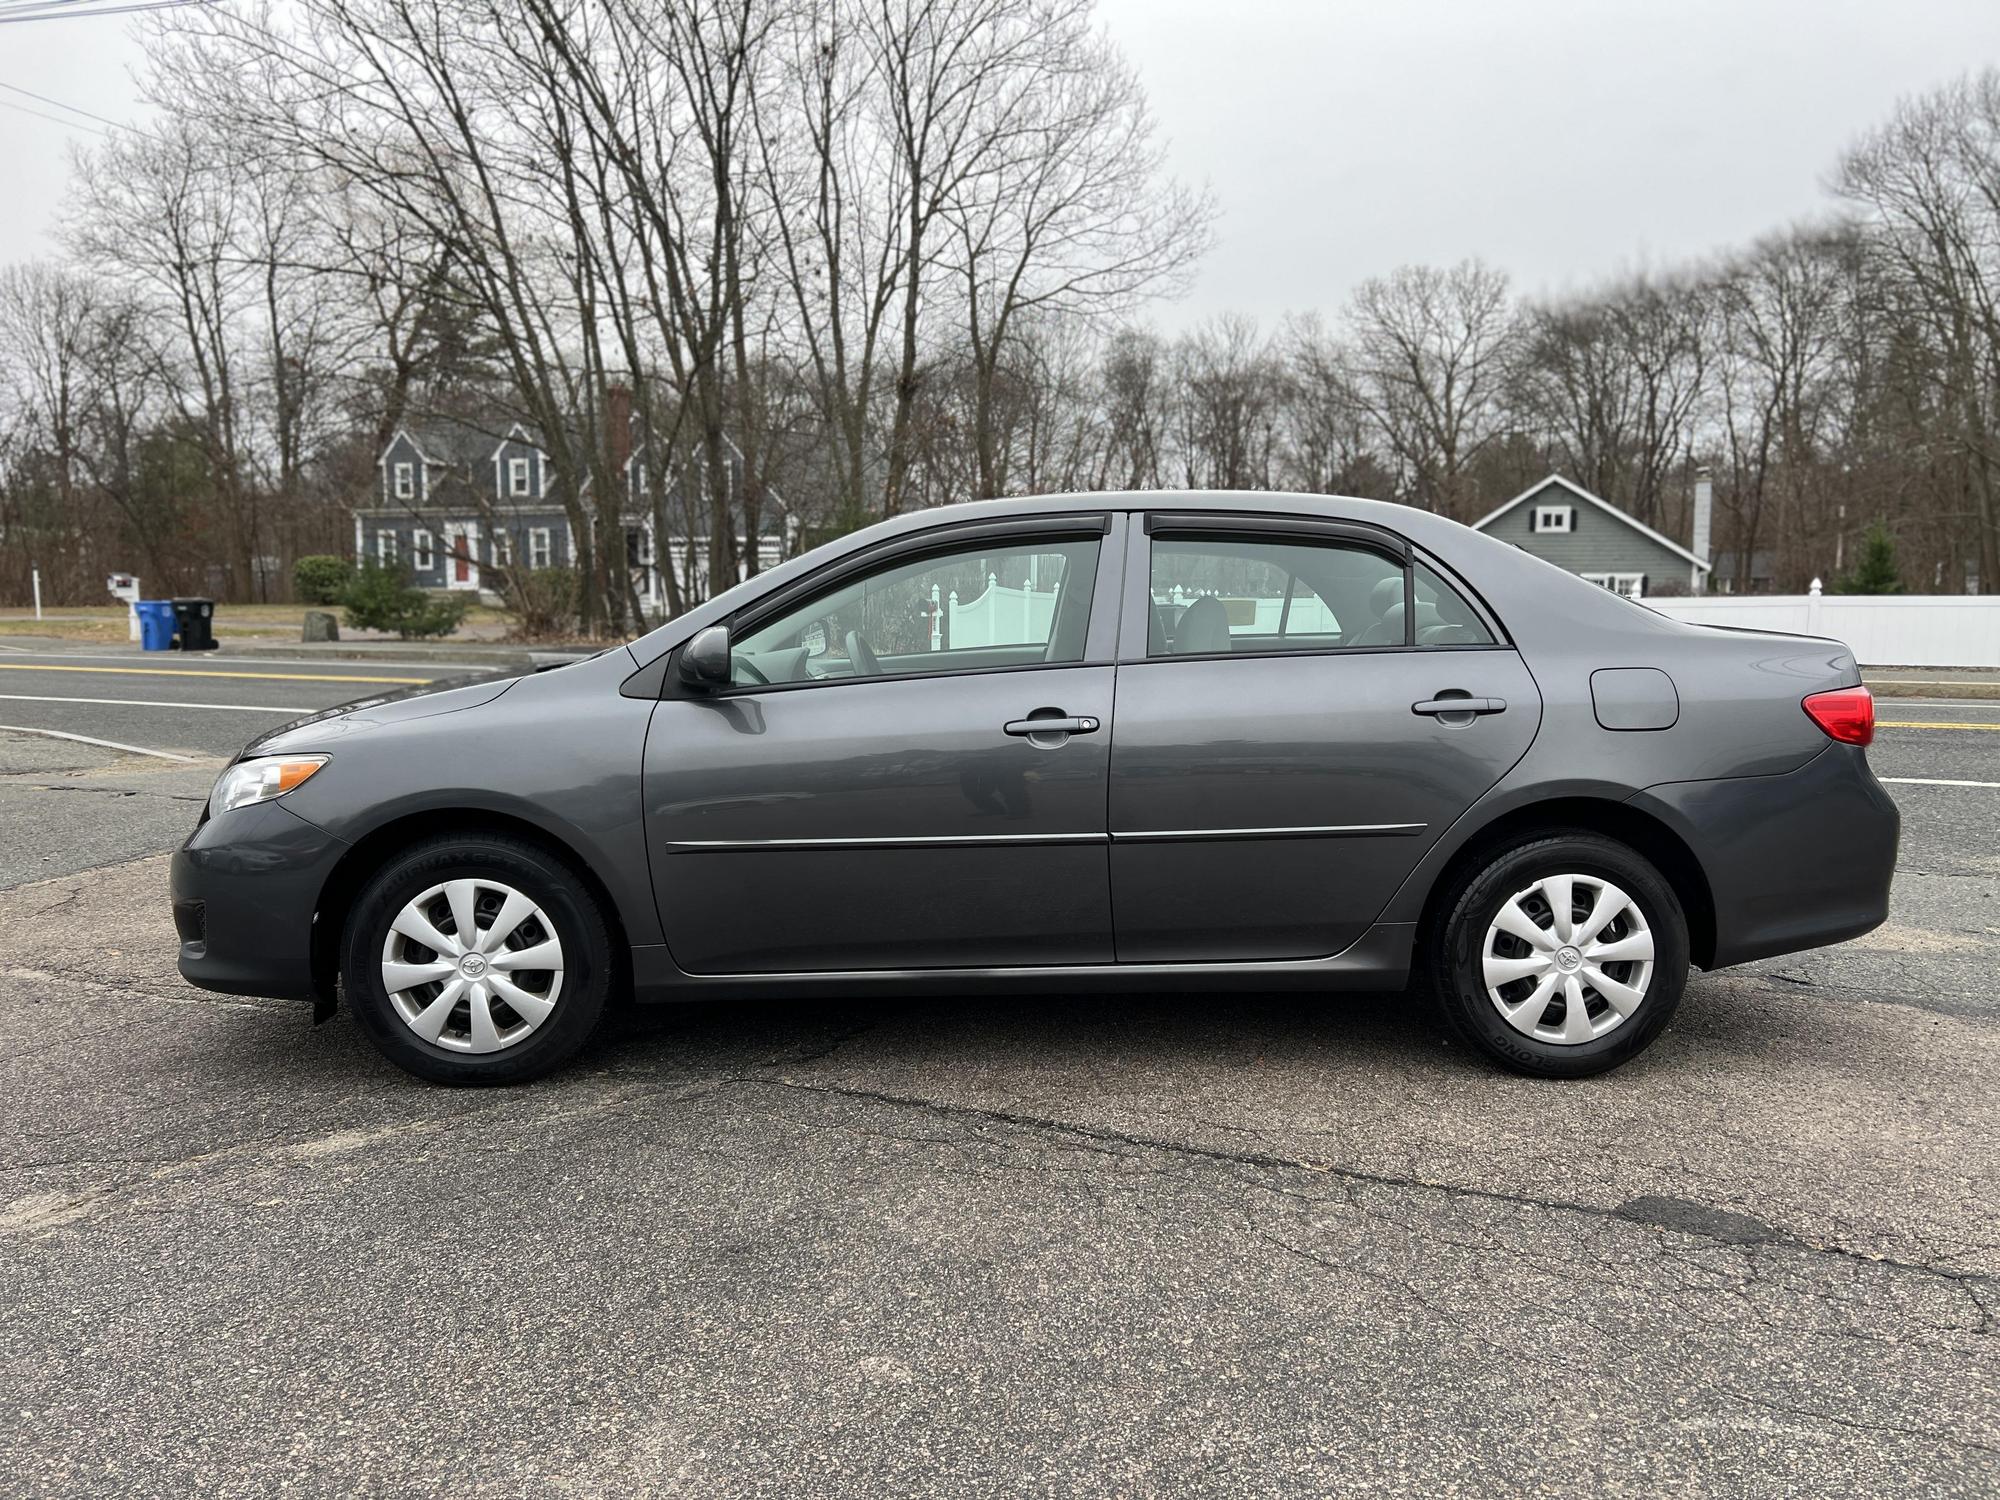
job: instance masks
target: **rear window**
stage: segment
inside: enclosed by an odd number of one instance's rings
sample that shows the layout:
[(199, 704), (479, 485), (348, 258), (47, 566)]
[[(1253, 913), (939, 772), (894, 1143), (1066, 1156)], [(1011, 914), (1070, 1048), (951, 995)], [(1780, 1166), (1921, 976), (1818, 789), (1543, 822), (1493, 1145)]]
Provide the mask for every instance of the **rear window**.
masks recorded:
[(1153, 657), (1402, 647), (1412, 633), (1416, 646), (1494, 646), (1495, 636), (1465, 596), (1432, 567), (1417, 561), (1409, 578), (1416, 597), (1414, 625), (1406, 621), (1405, 573), (1399, 560), (1368, 547), (1337, 541), (1220, 536), (1155, 539), (1151, 554), (1151, 613), (1148, 654)]
[(1403, 572), (1399, 562), (1369, 549), (1336, 543), (1213, 537), (1154, 540), (1151, 565), (1152, 618), (1148, 655), (1158, 656), (1332, 649), (1403, 644)]
[(1495, 645), (1495, 638), (1478, 613), (1464, 597), (1440, 575), (1424, 563), (1418, 561), (1414, 568), (1414, 585), (1417, 598), (1417, 644), (1421, 646), (1456, 645)]

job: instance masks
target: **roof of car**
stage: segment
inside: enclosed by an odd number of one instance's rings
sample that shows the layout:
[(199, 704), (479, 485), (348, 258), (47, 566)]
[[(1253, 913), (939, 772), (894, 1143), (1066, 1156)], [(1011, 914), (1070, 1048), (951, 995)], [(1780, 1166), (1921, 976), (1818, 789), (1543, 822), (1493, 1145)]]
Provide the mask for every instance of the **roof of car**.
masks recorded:
[(1446, 526), (1463, 529), (1459, 522), (1403, 504), (1353, 497), (1300, 492), (1225, 490), (1166, 490), (1053, 493), (1044, 495), (961, 502), (905, 513), (891, 520), (904, 520), (912, 527), (976, 519), (1077, 510), (1155, 511), (1180, 510), (1268, 513), (1297, 512), (1327, 514), (1401, 529)]

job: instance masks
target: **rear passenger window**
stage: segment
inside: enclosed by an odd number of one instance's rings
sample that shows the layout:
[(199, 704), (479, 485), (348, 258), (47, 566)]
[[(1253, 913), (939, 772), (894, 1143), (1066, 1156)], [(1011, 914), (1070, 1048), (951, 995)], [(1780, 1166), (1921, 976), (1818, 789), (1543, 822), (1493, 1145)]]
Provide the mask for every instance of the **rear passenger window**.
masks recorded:
[(1438, 574), (1421, 561), (1414, 566), (1414, 585), (1417, 598), (1416, 631), (1418, 646), (1459, 645), (1497, 645), (1493, 634), (1467, 600)]
[(1404, 645), (1404, 573), (1399, 562), (1366, 548), (1344, 544), (1231, 538), (1156, 538), (1152, 546), (1149, 657)]

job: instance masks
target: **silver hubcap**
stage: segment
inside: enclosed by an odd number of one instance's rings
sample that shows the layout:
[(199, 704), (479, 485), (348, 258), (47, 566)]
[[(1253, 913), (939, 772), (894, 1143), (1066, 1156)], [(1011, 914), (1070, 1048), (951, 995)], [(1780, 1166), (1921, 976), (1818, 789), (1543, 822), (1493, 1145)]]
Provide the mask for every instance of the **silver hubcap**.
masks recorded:
[(564, 972), (563, 949), (553, 924), (532, 900), (508, 886), (487, 880), (459, 879), (436, 885), (410, 901), (393, 920), (382, 951), (382, 978), (393, 1007), (413, 1032), (429, 1043), (451, 1050), (472, 1053), (495, 1052), (521, 1043), (550, 1017), (558, 1000)]
[(1514, 1029), (1543, 1042), (1573, 1045), (1591, 1041), (1616, 1029), (1640, 1007), (1653, 974), (1654, 939), (1643, 913), (1632, 897), (1615, 885), (1594, 875), (1567, 874), (1546, 877), (1507, 899), (1487, 931), (1482, 948), (1482, 972), (1487, 994), (1498, 1011)]

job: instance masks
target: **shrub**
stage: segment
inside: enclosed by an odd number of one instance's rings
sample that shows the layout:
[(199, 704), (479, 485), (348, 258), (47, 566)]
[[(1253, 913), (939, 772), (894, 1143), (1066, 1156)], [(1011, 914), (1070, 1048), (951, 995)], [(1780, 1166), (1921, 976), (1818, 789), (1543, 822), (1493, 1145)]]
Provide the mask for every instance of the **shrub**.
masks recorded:
[(414, 586), (406, 570), (365, 560), (349, 583), (340, 600), (346, 607), (346, 622), (355, 628), (395, 632), (405, 640), (447, 635), (457, 628), (465, 613), (465, 600), (448, 595), (434, 595)]
[(562, 638), (574, 631), (578, 592), (577, 575), (573, 569), (552, 567), (539, 569), (509, 569), (504, 577), (503, 594), (508, 610), (514, 616), (516, 636), (528, 640)]
[(330, 555), (307, 555), (296, 559), (293, 569), (293, 580), (296, 597), (302, 603), (318, 605), (336, 604), (340, 602), (354, 576), (354, 569), (344, 558)]

